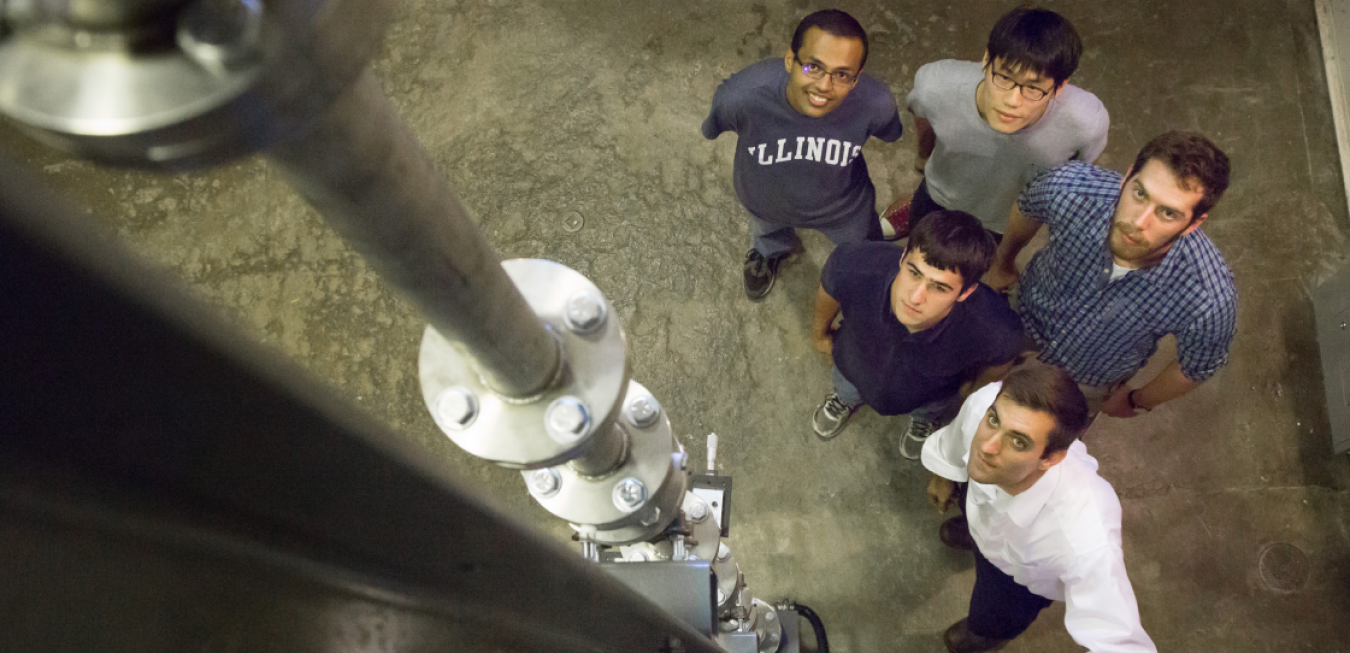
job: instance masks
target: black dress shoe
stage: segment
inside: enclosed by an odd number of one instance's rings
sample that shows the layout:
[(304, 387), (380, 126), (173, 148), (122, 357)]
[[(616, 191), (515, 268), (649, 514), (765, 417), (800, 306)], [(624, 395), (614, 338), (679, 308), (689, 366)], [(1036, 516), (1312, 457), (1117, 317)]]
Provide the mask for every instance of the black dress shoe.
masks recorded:
[(963, 550), (976, 550), (976, 545), (970, 533), (966, 516), (957, 516), (949, 519), (941, 524), (939, 533), (940, 539), (944, 544), (950, 547)]
[(944, 635), (944, 643), (949, 653), (981, 653), (1001, 650), (1010, 640), (990, 638), (971, 633), (967, 627), (967, 619), (962, 619), (948, 628)]

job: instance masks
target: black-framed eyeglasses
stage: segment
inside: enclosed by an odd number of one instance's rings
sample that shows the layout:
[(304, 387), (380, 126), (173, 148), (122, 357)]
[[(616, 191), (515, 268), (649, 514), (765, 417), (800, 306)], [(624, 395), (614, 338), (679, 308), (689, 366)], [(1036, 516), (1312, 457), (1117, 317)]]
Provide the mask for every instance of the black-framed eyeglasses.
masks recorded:
[(794, 53), (794, 60), (801, 68), (803, 74), (812, 79), (821, 79), (828, 74), (834, 83), (850, 86), (856, 83), (859, 76), (855, 73), (841, 71), (831, 72), (826, 71), (824, 67), (814, 63), (808, 63), (802, 62)]
[(992, 80), (995, 87), (1004, 90), (1013, 90), (1020, 87), (1022, 96), (1027, 100), (1033, 102), (1037, 102), (1045, 98), (1049, 93), (1049, 91), (1030, 85), (1018, 83), (1010, 77), (996, 72), (992, 72)]

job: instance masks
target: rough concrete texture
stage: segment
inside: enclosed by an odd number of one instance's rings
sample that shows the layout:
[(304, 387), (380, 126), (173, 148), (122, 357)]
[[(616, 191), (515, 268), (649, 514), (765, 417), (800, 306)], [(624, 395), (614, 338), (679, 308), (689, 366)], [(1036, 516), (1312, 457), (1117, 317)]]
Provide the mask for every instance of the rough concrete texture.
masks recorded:
[[(762, 57), (782, 55), (794, 24), (816, 5), (796, 1), (637, 3), (614, 0), (411, 0), (403, 2), (374, 70), (439, 169), (445, 173), (502, 257), (552, 258), (586, 274), (607, 293), (629, 333), (633, 375), (659, 397), (695, 461), (704, 455), (703, 435), (719, 433), (722, 470), (736, 477), (732, 542), (754, 591), (767, 598), (791, 597), (818, 610), (837, 651), (939, 650), (942, 629), (963, 615), (974, 575), (970, 557), (941, 547), (924, 491), (927, 473), (897, 455), (893, 440), (905, 421), (862, 410), (839, 439), (823, 444), (809, 430), (810, 414), (828, 390), (827, 362), (809, 346), (810, 303), (830, 244), (814, 233), (762, 305), (745, 300), (739, 274), (749, 235), (730, 183), (733, 136), (707, 143), (697, 130), (723, 77)], [(1104, 165), (1122, 171), (1146, 139), (1170, 127), (1203, 130), (1231, 155), (1233, 186), (1205, 226), (1235, 271), (1241, 297), (1238, 334), (1228, 367), (1197, 391), (1144, 417), (1097, 422), (1088, 443), (1123, 500), (1126, 556), (1147, 630), (1166, 651), (1350, 651), (1350, 468), (1331, 452), (1309, 291), (1347, 261), (1349, 227), (1312, 1), (1066, 2), (1046, 3), (1074, 20), (1087, 46), (1075, 83), (1098, 94), (1113, 115)], [(6, 129), (4, 147), (89, 207), (137, 251), (169, 268), (262, 341), (297, 360), (496, 497), (506, 510), (563, 538), (569, 531), (529, 499), (517, 474), (468, 458), (439, 433), (423, 406), (415, 378), (421, 322), (258, 157), (210, 172), (170, 176), (102, 169), (44, 149)], [(873, 35), (868, 72), (889, 84), (901, 103), (920, 64), (942, 58), (979, 59), (989, 27), (1013, 2), (891, 0), (844, 2)], [(898, 144), (869, 143), (864, 150), (883, 205), (916, 186), (912, 133)], [(1062, 627), (1063, 605), (1055, 605), (1007, 651), (1078, 651)], [(1289, 542), (1306, 556), (1277, 547), (1267, 560), (1278, 591), (1263, 580), (1258, 562), (1267, 545)], [(569, 211), (584, 217), (581, 231), (563, 230)]]

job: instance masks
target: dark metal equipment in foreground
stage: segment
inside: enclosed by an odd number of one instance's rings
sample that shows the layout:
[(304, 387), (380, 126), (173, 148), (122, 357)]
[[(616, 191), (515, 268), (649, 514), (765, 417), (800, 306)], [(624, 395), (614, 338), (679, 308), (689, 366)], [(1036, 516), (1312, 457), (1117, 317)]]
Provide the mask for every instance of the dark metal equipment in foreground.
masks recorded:
[[(599, 289), (576, 271), (541, 259), (500, 262), (364, 67), (390, 14), (390, 0), (108, 0), (83, 3), (33, 0), (0, 4), (0, 111), (39, 139), (100, 162), (168, 169), (206, 166), (262, 152), (355, 250), (428, 320), (418, 364), (423, 397), (441, 431), (468, 452), (520, 472), (534, 499), (575, 528), (586, 560), (683, 570), (674, 576), (618, 571), (657, 603), (687, 617), (682, 623), (576, 558), (569, 558), (475, 502), (395, 436), (363, 420), (295, 373), (242, 343), (115, 253), (105, 254), (60, 218), (45, 223), (10, 178), (0, 208), (13, 215), (1, 264), (9, 297), (1, 337), (19, 364), (9, 365), (0, 400), (14, 404), (5, 426), (23, 433), (2, 444), (3, 564), (18, 564), (3, 607), (32, 619), (20, 635), (37, 643), (71, 618), (49, 606), (73, 606), (80, 615), (110, 615), (79, 648), (117, 649), (119, 628), (135, 632), (128, 650), (316, 648), (351, 629), (351, 615), (387, 614), (386, 625), (411, 643), (391, 650), (437, 650), (455, 620), (497, 628), (484, 641), (551, 649), (796, 652), (779, 609), (752, 596), (726, 542), (728, 482), (690, 489), (690, 465), (657, 398), (630, 377), (626, 339), (617, 316)], [(294, 631), (273, 639), (249, 628), (240, 608), (277, 629), (294, 620)], [(72, 575), (86, 556), (93, 574)], [(29, 591), (47, 602), (20, 606)]]
[(564, 547), (502, 516), (396, 433), (373, 421), (283, 358), (245, 339), (221, 318), (127, 255), (111, 235), (67, 218), (75, 214), (6, 165), (0, 165), (0, 504), (0, 650), (29, 652), (328, 651), (683, 651), (716, 652), (712, 642)]

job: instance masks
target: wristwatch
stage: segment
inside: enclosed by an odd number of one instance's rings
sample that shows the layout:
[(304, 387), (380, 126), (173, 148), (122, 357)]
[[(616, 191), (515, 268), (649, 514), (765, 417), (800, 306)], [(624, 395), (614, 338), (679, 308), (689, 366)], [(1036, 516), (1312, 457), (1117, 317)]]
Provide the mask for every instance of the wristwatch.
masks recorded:
[(1133, 410), (1135, 415), (1137, 415), (1149, 412), (1151, 409), (1142, 406), (1136, 403), (1132, 395), (1138, 390), (1136, 389), (1132, 389), (1127, 394), (1127, 402), (1129, 407)]

